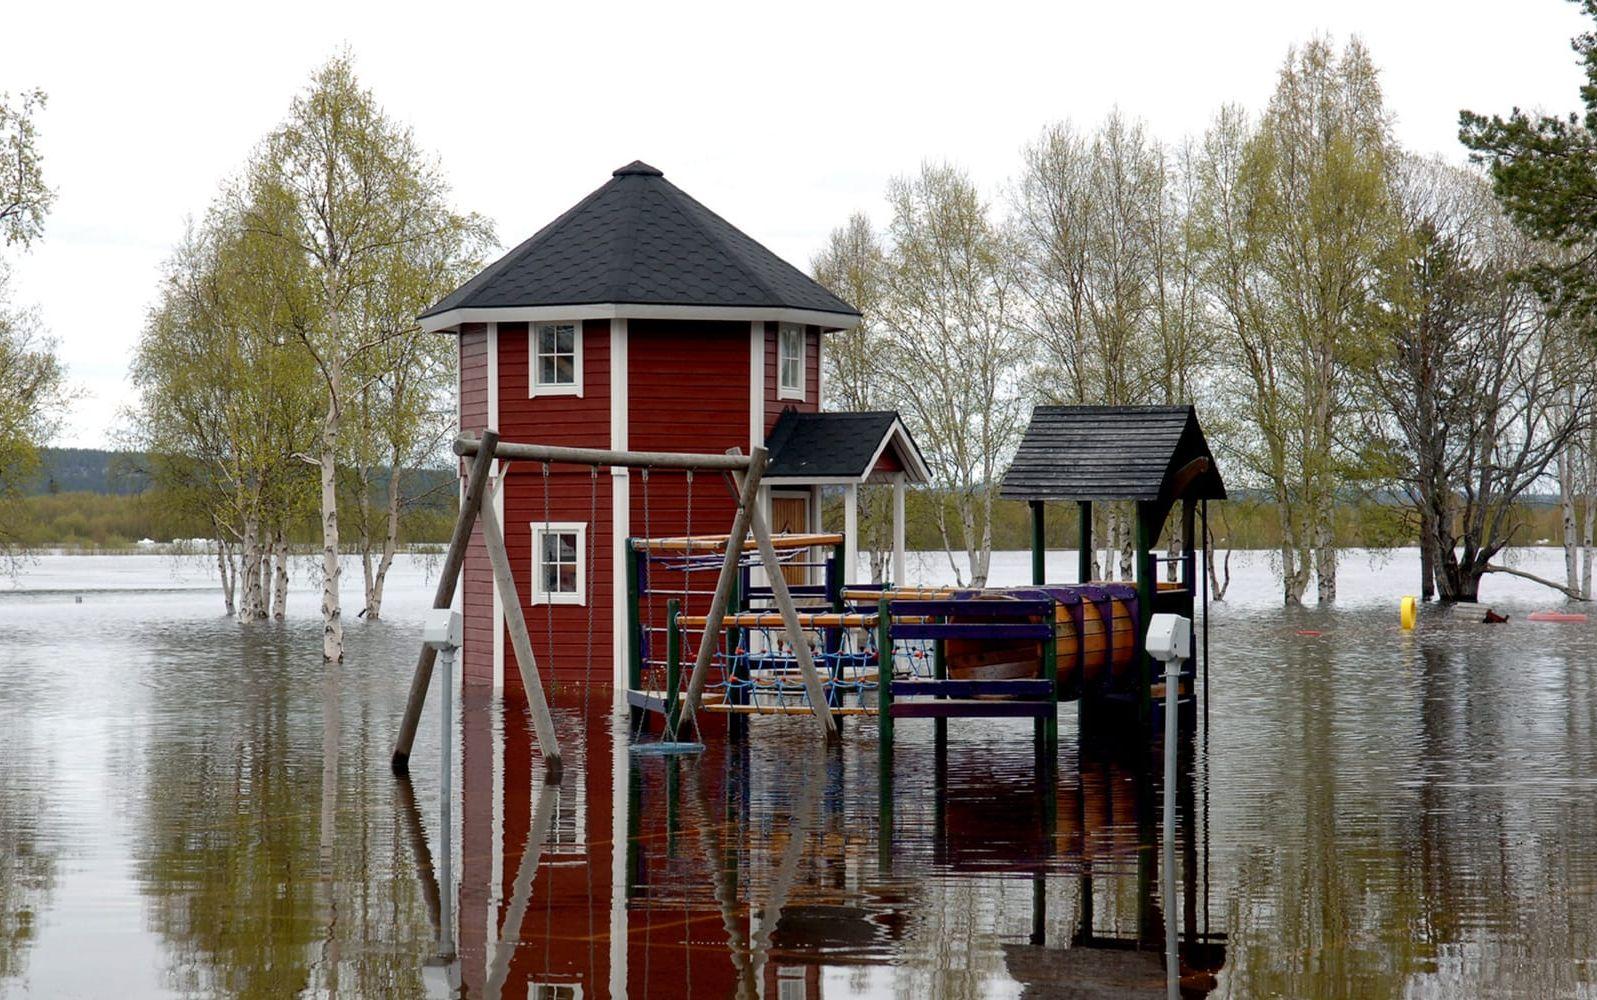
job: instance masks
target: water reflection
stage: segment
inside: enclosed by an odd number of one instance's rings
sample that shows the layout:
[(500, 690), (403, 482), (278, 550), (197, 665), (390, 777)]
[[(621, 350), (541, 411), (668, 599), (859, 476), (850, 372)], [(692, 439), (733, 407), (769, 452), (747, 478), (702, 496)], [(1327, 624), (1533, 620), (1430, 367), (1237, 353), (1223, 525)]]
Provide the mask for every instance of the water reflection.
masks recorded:
[[(1417, 634), (1401, 633), (1386, 610), (1282, 611), (1260, 604), (1217, 611), (1211, 731), (1182, 746), (1175, 901), (1160, 890), (1159, 788), (1137, 750), (1077, 739), (1067, 711), (1055, 776), (1039, 782), (1027, 726), (968, 720), (940, 744), (929, 725), (901, 729), (885, 827), (873, 728), (851, 724), (840, 747), (819, 749), (803, 720), (760, 719), (742, 744), (712, 734), (702, 757), (632, 757), (626, 722), (609, 716), (607, 692), (561, 691), (554, 708), (569, 766), (559, 785), (546, 785), (522, 707), (470, 688), (460, 698), (454, 886), (439, 886), (437, 769), (422, 762), (412, 785), (395, 782), (385, 761), (415, 644), (427, 590), (420, 578), (392, 592), (393, 621), (350, 629), (350, 663), (330, 672), (319, 662), (313, 603), (302, 619), (250, 629), (199, 613), (187, 593), (0, 596), (0, 691), (0, 995), (186, 995), (437, 995), (542, 997), (1163, 996), (1162, 920), (1176, 902), (1184, 996), (1575, 996), (1592, 993), (1597, 749), (1597, 628), (1526, 623), (1475, 627), (1428, 614)], [(454, 900), (455, 959), (438, 959), (442, 900)], [(415, 760), (437, 762), (437, 721), (427, 713)]]

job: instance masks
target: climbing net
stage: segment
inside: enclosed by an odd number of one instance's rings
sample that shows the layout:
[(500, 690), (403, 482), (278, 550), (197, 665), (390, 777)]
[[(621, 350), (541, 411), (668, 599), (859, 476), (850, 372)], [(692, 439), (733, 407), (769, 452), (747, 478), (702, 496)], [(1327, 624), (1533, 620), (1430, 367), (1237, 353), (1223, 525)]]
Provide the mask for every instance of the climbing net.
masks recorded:
[[(705, 689), (716, 700), (710, 709), (754, 714), (808, 713), (812, 709), (809, 692), (780, 614), (768, 612), (745, 612), (727, 617), (726, 628), (714, 637), (713, 674)], [(799, 615), (803, 639), (822, 678), (822, 691), (829, 707), (836, 711), (862, 713), (870, 709), (866, 694), (877, 690), (879, 665), (874, 616), (806, 613)], [(705, 639), (705, 618), (682, 616), (678, 620), (684, 653), (690, 658)]]

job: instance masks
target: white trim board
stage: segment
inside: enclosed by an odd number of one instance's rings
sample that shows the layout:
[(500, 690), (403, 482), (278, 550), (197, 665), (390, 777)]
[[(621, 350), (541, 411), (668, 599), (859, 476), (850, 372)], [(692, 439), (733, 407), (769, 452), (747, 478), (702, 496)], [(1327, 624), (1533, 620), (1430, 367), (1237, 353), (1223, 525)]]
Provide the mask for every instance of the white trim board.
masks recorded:
[[(610, 449), (628, 450), (629, 420), (628, 320), (614, 317), (610, 322)], [(612, 499), (611, 580), (624, 582), (626, 562), (626, 541), (630, 534), (630, 474), (626, 467), (611, 467)], [(611, 592), (614, 708), (621, 710), (626, 708), (625, 696), (629, 642), (625, 587), (613, 584)]]
[(764, 445), (764, 392), (765, 338), (764, 321), (753, 321), (750, 325), (750, 378), (749, 401), (749, 452)]
[(466, 323), (630, 318), (717, 321), (778, 321), (820, 326), (823, 330), (848, 330), (859, 324), (861, 318), (855, 315), (779, 307), (692, 306), (609, 303), (536, 306), (477, 308), (459, 308), (419, 319), (418, 323), (424, 332), (453, 330)]

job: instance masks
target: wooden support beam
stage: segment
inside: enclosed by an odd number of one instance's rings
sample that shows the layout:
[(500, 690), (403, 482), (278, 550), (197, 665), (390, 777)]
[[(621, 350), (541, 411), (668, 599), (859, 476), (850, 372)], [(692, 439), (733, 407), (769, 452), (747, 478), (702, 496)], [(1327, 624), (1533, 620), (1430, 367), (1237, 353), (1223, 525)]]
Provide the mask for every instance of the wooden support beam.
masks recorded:
[[(753, 449), (744, 479), (738, 486), (738, 505), (716, 586), (706, 618), (715, 624), (713, 631), (719, 631), (739, 575), (742, 545), (747, 536), (751, 513), (756, 509), (760, 486), (767, 460), (767, 453), (763, 447)], [(686, 720), (692, 721), (702, 707), (702, 697), (715, 647), (713, 642), (705, 641), (700, 644), (686, 694), (684, 707)], [(668, 739), (676, 739), (677, 733), (668, 733)]]
[[(452, 605), (471, 534), (480, 510), (498, 440), (497, 431), (484, 430), (481, 441), (487, 446), (473, 459), (468, 476), (467, 485), (436, 588), (432, 608), (447, 609)], [(418, 658), (391, 759), (391, 767), (396, 774), (408, 774), (408, 763), (421, 713), (424, 707), (436, 659), (436, 649), (424, 644)]]
[[(497, 441), (490, 454), (504, 459), (579, 465), (595, 465), (612, 467), (663, 468), (726, 471), (743, 471), (749, 467), (750, 459), (741, 455), (627, 451), (568, 447)], [(482, 441), (462, 434), (454, 441), (454, 451), (461, 456), (476, 455), (482, 448)]]
[(505, 620), (532, 715), (533, 725), (546, 768), (557, 775), (563, 767), (557, 740), (532, 648), (521, 603), (516, 588), (502, 532), (490, 498), (482, 507), (480, 515), (496, 586), (504, 606)]

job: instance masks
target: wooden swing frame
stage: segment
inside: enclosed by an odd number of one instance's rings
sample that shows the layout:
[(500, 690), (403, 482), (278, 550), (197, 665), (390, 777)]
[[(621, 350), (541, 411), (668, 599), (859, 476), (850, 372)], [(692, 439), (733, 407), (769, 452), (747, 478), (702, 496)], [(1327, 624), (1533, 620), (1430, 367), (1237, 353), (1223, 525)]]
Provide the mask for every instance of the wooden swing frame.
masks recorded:
[[(808, 647), (768, 525), (757, 501), (767, 461), (766, 448), (756, 446), (748, 457), (735, 447), (722, 454), (621, 451), (564, 447), (501, 441), (494, 430), (484, 430), (480, 438), (462, 435), (454, 441), (454, 453), (472, 459), (467, 484), (432, 605), (437, 610), (451, 607), (474, 525), (481, 520), (495, 580), (532, 715), (532, 721), (546, 768), (555, 774), (561, 770), (562, 759), (500, 527), (491, 504), (483, 504), (494, 459), (597, 466), (727, 472), (738, 504), (730, 533), (715, 537), (706, 550), (725, 553), (707, 619), (721, 629), (738, 576), (741, 553), (752, 542), (771, 581), (772, 594), (795, 654), (824, 741), (837, 738), (838, 729)], [(396, 773), (406, 774), (416, 731), (431, 681), (437, 651), (424, 644), (415, 668), (390, 764)], [(677, 728), (694, 720), (703, 706), (703, 694), (713, 653), (711, 643), (700, 644), (686, 695), (686, 715)], [(698, 550), (694, 539), (680, 539), (683, 550)]]

